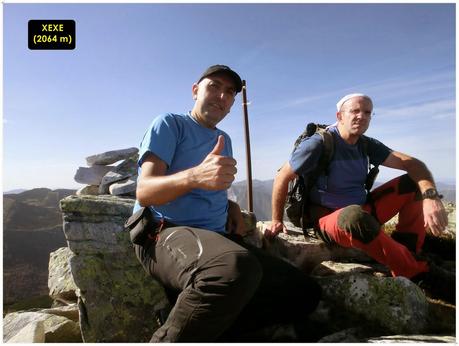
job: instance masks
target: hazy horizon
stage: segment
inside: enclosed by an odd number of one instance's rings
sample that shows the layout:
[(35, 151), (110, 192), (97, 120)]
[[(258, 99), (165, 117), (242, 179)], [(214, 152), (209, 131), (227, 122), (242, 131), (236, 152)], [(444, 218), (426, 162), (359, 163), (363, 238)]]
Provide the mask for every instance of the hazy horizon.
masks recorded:
[[(45, 186), (39, 186), (31, 188), (26, 189), (24, 188), (18, 188), (7, 190), (4, 191), (3, 194), (16, 193), (27, 191), (34, 189), (45, 188), (52, 190), (59, 190), (63, 189), (68, 190), (77, 190), (85, 186), (87, 186), (83, 184), (79, 184), (81, 185), (77, 188), (61, 187), (54, 188), (50, 188)], [(437, 180), (437, 184), (442, 184), (448, 186), (456, 186), (455, 181), (445, 181)], [(260, 180), (258, 179), (254, 179), (251, 181), (258, 181), (263, 182), (272, 181), (273, 179)], [(234, 181), (233, 184), (237, 184), (244, 183), (247, 181), (245, 180), (240, 180), (238, 181)], [(378, 180), (374, 183), (377, 185), (384, 183), (385, 181)], [(20, 191), (18, 192), (15, 191)]]

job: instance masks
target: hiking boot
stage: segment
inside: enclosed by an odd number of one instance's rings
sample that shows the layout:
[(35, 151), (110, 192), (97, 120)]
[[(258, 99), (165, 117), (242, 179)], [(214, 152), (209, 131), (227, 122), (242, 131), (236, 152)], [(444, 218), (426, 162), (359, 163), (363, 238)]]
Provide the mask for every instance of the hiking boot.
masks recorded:
[(425, 291), (427, 291), (429, 297), (443, 300), (454, 305), (455, 305), (455, 274), (442, 268), (431, 262), (429, 265), (429, 271), (421, 273), (410, 279)]

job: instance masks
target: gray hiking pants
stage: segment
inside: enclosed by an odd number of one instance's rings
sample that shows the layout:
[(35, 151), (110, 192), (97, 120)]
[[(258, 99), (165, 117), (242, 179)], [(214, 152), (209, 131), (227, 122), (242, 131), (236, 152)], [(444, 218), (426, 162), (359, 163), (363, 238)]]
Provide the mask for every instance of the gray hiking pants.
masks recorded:
[(311, 279), (288, 263), (268, 255), (261, 250), (249, 246), (241, 242), (237, 243), (218, 233), (201, 229), (181, 226), (168, 228), (162, 231), (156, 243), (148, 243), (144, 246), (135, 246), (136, 255), (147, 272), (164, 285), (166, 289), (177, 294), (176, 302), (165, 323), (154, 334), (150, 342), (206, 342), (223, 340), (240, 341), (237, 336), (246, 332), (272, 324), (291, 322), (304, 317), (316, 308), (320, 297), (320, 287)]

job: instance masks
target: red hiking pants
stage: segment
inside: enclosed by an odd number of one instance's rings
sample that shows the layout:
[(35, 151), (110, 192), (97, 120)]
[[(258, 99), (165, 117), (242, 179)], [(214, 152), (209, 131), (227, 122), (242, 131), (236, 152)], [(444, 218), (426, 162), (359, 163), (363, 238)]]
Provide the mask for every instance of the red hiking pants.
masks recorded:
[(406, 247), (385, 234), (381, 226), (383, 224), (399, 213), (399, 219), (395, 229), (399, 232), (413, 233), (417, 235), (416, 252), (419, 252), (424, 242), (425, 232), (422, 205), (422, 200), (417, 186), (408, 175), (404, 175), (390, 181), (383, 185), (373, 190), (370, 194), (369, 202), (363, 205), (351, 205), (334, 211), (318, 219), (318, 227), (324, 236), (344, 247), (354, 247), (360, 249), (379, 262), (389, 267), (393, 276), (402, 276), (410, 278), (422, 272), (428, 271), (428, 264), (423, 261), (417, 261)]

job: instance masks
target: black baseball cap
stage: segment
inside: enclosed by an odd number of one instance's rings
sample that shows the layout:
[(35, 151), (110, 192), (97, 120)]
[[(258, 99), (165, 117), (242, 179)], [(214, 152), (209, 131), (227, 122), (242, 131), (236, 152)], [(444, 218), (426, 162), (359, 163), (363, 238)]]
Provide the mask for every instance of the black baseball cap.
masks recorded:
[(205, 78), (213, 74), (220, 73), (224, 73), (226, 74), (233, 79), (236, 88), (236, 92), (240, 92), (242, 89), (242, 81), (239, 75), (229, 67), (225, 65), (215, 65), (208, 67), (204, 72), (199, 79), (197, 83), (198, 83)]

